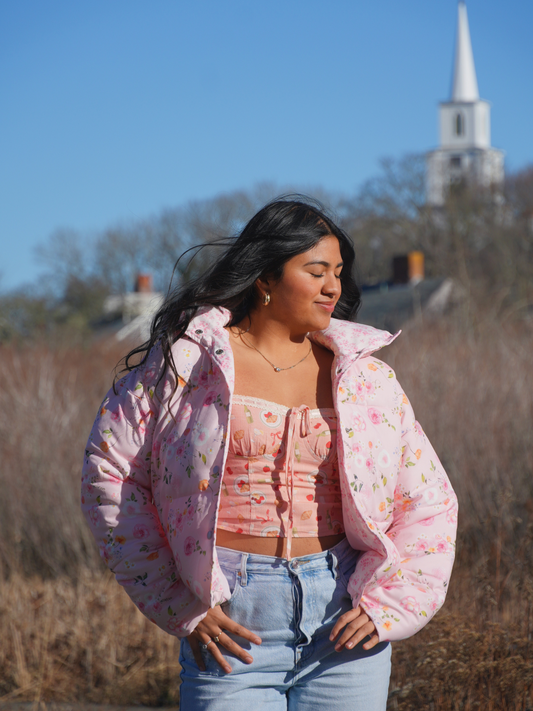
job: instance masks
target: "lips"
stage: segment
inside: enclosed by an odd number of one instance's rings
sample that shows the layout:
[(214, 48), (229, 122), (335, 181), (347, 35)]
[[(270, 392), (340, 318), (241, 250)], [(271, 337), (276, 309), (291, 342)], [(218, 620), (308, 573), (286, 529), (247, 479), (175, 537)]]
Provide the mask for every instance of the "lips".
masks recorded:
[(322, 308), (328, 312), (331, 313), (334, 311), (335, 307), (336, 304), (332, 302), (315, 302), (317, 306), (318, 306)]

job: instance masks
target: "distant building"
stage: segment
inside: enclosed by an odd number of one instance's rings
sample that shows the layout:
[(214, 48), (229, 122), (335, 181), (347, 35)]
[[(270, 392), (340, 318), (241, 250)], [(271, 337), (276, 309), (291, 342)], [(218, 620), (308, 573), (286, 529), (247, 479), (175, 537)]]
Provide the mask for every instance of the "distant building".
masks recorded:
[(140, 343), (145, 342), (150, 336), (150, 328), (153, 317), (164, 301), (164, 295), (152, 290), (152, 277), (148, 274), (138, 274), (136, 280), (135, 291), (130, 293), (109, 296), (104, 303), (104, 315), (106, 320), (114, 324), (115, 336), (119, 341), (127, 339), (136, 341)]
[(491, 147), (490, 122), (490, 103), (479, 98), (479, 94), (469, 29), (466, 5), (461, 1), (458, 6), (458, 19), (451, 101), (441, 103), (439, 108), (440, 128), (440, 147), (427, 155), (427, 202), (434, 207), (442, 206), (450, 189), (459, 184), (475, 184), (487, 188), (500, 185), (504, 178), (504, 152)]

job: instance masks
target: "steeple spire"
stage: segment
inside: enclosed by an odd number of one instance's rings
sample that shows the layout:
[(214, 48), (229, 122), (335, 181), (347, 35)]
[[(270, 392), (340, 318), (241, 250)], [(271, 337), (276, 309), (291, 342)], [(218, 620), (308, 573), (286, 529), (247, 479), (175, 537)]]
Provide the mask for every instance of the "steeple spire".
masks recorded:
[(440, 103), (440, 147), (428, 154), (427, 173), (427, 202), (434, 207), (441, 207), (445, 205), (447, 196), (452, 189), (460, 189), (466, 184), (483, 188), (493, 187), (498, 196), (501, 192), (501, 187), (504, 177), (504, 155), (502, 151), (491, 147), (490, 132), (490, 104), (479, 97), (466, 8), (464, 0), (459, 0), (457, 30), (451, 100)]
[(466, 6), (464, 1), (460, 0), (458, 7), (458, 15), (454, 71), (451, 102), (473, 102), (479, 100), (479, 94), (472, 49), (469, 28)]

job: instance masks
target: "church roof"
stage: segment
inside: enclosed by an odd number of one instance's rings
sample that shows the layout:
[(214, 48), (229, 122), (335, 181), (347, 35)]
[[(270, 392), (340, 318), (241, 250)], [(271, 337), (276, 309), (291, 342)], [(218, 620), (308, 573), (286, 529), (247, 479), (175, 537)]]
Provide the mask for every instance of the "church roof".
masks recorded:
[(458, 5), (458, 17), (453, 80), (451, 102), (473, 102), (479, 100), (479, 94), (475, 68), (470, 36), (467, 11), (465, 2), (460, 1)]

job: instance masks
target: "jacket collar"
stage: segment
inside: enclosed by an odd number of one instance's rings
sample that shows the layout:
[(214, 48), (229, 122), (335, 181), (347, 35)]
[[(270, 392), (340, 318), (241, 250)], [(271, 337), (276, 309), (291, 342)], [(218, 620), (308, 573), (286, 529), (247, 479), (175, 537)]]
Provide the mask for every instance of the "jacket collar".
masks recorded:
[(201, 307), (198, 312), (190, 322), (185, 334), (188, 338), (197, 343), (207, 350), (211, 356), (217, 361), (225, 360), (225, 356), (232, 355), (232, 351), (228, 333), (224, 327), (231, 321), (231, 313), (228, 309), (221, 307)]
[(394, 335), (386, 331), (377, 329), (368, 325), (332, 318), (327, 329), (310, 333), (309, 338), (313, 341), (333, 351), (336, 357), (335, 365), (337, 375), (346, 370), (353, 361), (359, 358), (368, 356), (374, 352), (392, 343), (401, 332), (400, 330)]
[[(399, 335), (400, 331), (393, 335), (387, 331), (379, 330), (371, 326), (332, 318), (329, 327), (323, 331), (316, 331), (309, 334), (310, 339), (334, 352), (336, 357), (335, 364), (337, 374), (345, 371), (354, 360), (367, 356), (389, 344)], [(221, 355), (231, 349), (229, 338), (225, 326), (231, 321), (231, 312), (223, 307), (202, 307), (197, 314), (191, 321), (185, 335), (204, 347), (212, 355)]]

